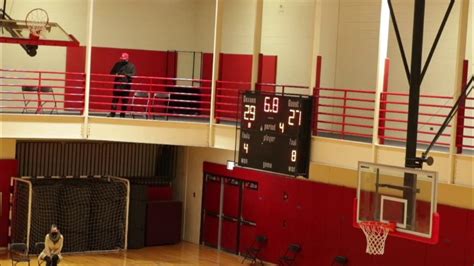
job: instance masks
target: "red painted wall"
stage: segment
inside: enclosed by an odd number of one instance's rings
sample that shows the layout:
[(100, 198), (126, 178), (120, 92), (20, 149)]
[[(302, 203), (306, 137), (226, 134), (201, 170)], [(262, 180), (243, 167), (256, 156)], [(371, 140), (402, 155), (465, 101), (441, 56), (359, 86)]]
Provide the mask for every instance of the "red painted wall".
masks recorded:
[[(277, 76), (277, 56), (272, 56), (259, 54), (259, 67), (258, 78), (257, 82), (260, 83), (265, 83), (276, 84)], [(275, 91), (275, 87), (269, 86), (262, 86), (257, 89), (264, 91), (270, 92), (274, 92)]]
[(0, 160), (0, 192), (2, 193), (1, 202), (0, 230), (0, 246), (3, 247), (7, 246), (9, 242), (8, 235), (9, 220), (10, 200), (10, 183), (11, 177), (18, 176), (18, 160)]
[[(355, 229), (352, 225), (352, 204), (356, 193), (355, 189), (303, 180), (284, 177), (278, 175), (256, 171), (248, 169), (236, 168), (232, 171), (228, 171), (225, 165), (221, 165), (204, 162), (204, 171), (216, 175), (231, 177), (258, 182), (259, 186), (258, 195), (253, 206), (256, 214), (257, 234), (265, 234), (268, 238), (268, 244), (262, 254), (265, 260), (275, 263), (290, 243), (299, 243), (302, 247), (302, 251), (297, 259), (297, 265), (331, 265), (333, 258), (337, 255), (342, 255), (348, 257), (350, 265), (373, 266), (417, 265), (436, 266), (472, 266), (474, 262), (474, 210), (469, 210), (442, 205), (438, 205), (438, 211), (441, 217), (440, 240), (437, 245), (429, 245), (393, 237), (389, 237), (386, 243), (385, 256), (370, 256), (365, 253), (366, 241), (364, 236), (360, 229)], [(286, 192), (288, 200), (282, 199)]]

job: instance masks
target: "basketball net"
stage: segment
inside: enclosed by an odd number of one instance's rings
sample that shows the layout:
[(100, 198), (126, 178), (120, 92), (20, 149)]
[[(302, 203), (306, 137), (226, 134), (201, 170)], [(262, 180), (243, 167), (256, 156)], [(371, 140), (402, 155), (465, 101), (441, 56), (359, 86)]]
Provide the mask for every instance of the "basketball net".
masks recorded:
[(388, 236), (388, 233), (393, 230), (394, 226), (393, 224), (374, 221), (366, 221), (359, 223), (360, 227), (364, 233), (367, 241), (366, 253), (373, 255), (384, 255), (385, 242)]
[(47, 24), (48, 25), (49, 21), (49, 17), (47, 12), (43, 9), (39, 8), (35, 8), (28, 13), (25, 20), (26, 24), (30, 31), (30, 38), (33, 39), (39, 39), (41, 32), (46, 29)]

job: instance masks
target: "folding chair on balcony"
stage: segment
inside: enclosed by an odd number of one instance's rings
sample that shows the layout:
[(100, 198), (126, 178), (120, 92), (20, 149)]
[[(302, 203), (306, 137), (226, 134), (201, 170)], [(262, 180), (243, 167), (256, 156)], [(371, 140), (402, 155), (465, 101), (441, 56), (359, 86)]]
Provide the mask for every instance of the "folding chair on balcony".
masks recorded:
[(13, 243), (11, 244), (10, 245), (10, 253), (12, 264), (12, 266), (14, 266), (18, 264), (23, 262), (28, 263), (29, 266), (30, 264), (30, 258), (29, 258), (27, 245), (24, 243)]
[[(153, 96), (152, 103), (152, 112), (156, 109), (155, 106), (155, 102), (157, 102), (161, 109), (162, 106), (164, 106), (163, 109), (164, 116), (167, 121), (168, 119), (168, 112), (170, 100), (170, 93), (162, 92), (155, 92)], [(155, 119), (156, 115), (153, 114), (153, 119)]]
[(147, 118), (149, 108), (149, 104), (150, 100), (149, 97), (149, 93), (145, 92), (141, 92), (137, 91), (138, 92), (134, 92), (131, 103), (131, 109), (130, 107), (132, 118), (135, 118), (135, 110), (136, 106), (135, 105), (137, 101), (145, 101), (145, 107), (140, 107), (143, 108), (143, 112), (140, 113), (144, 113), (144, 118)]
[(37, 101), (37, 105), (36, 112), (34, 113), (39, 113), (41, 112), (43, 107), (47, 102), (42, 100), (40, 95), (52, 95), (54, 107), (50, 112), (51, 115), (56, 109), (57, 112), (57, 103), (54, 92), (52, 87), (44, 86), (39, 87), (35, 86), (22, 86), (22, 94), (24, 105), (23, 113), (27, 113), (28, 111), (28, 106), (32, 101), (33, 103), (33, 99), (27, 97), (27, 95), (33, 95), (33, 93), (35, 98), (36, 96)]
[(267, 242), (267, 237), (262, 235), (258, 235), (260, 236), (257, 236), (253, 244), (244, 252), (243, 257), (244, 257), (241, 263), (243, 263), (247, 260), (248, 260), (253, 263), (257, 263), (257, 260), (260, 260), (261, 265), (263, 265), (263, 261), (258, 257), (260, 252), (265, 246)]
[(282, 266), (288, 266), (293, 265), (293, 264), (295, 261), (297, 256), (300, 252), (301, 250), (301, 246), (297, 244), (290, 244), (287, 249), (285, 253), (279, 260), (279, 265)]

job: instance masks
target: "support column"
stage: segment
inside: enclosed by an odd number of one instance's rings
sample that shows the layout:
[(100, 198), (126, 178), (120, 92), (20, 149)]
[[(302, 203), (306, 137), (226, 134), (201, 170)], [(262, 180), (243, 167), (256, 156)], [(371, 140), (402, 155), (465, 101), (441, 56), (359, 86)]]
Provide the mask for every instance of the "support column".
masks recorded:
[(209, 133), (209, 146), (212, 147), (214, 146), (214, 139), (215, 109), (216, 87), (216, 82), (219, 77), (219, 67), (221, 48), (222, 26), (223, 9), (224, 9), (225, 0), (216, 0), (215, 13), (214, 37), (213, 44), (213, 56), (212, 75), (210, 112)]
[(315, 0), (314, 12), (313, 31), (312, 55), (311, 71), (310, 80), (308, 84), (310, 84), (310, 94), (312, 94), (313, 89), (316, 85), (318, 61), (318, 56), (320, 56), (320, 47), (321, 35), (322, 13), (322, 0)]
[(88, 123), (89, 119), (89, 107), (90, 95), (91, 73), (91, 66), (92, 36), (93, 30), (94, 0), (88, 0), (88, 11), (87, 32), (86, 49), (85, 80), (84, 110), (83, 114), (84, 118), (84, 122), (82, 130), (82, 137), (86, 140), (89, 136), (89, 127)]
[(253, 48), (252, 67), (251, 86), (252, 90), (255, 90), (255, 85), (258, 79), (260, 64), (260, 57), (261, 49), (262, 29), (263, 7), (263, 0), (255, 0), (255, 6), (256, 10), (255, 17), (254, 38), (253, 43)]
[[(460, 5), (460, 14), (458, 24), (458, 43), (456, 59), (456, 76), (453, 93), (453, 103), (458, 99), (462, 92), (463, 87), (466, 86), (463, 83), (463, 65), (466, 58), (468, 32), (469, 14), (469, 0), (461, 0), (458, 2)], [(451, 184), (455, 183), (455, 162), (457, 150), (456, 146), (458, 117), (459, 112), (457, 112), (453, 118), (451, 125), (450, 132), (450, 140), (449, 163), (449, 183)]]
[[(420, 90), (421, 82), (423, 41), (424, 29), (425, 0), (416, 0), (414, 6), (414, 22), (413, 22), (411, 63), (410, 74), (410, 86), (408, 110), (407, 135), (406, 140), (406, 147), (405, 166), (411, 168), (417, 168), (416, 159), (418, 122)], [(417, 179), (416, 175), (405, 173), (404, 180), (404, 185), (407, 189), (403, 190), (403, 196), (407, 201), (407, 226), (409, 229), (414, 230), (416, 225), (416, 196)]]
[(379, 143), (379, 132), (380, 106), (381, 94), (384, 89), (384, 85), (386, 68), (386, 60), (388, 52), (389, 33), (390, 19), (390, 10), (388, 4), (386, 0), (381, 0), (380, 18), (379, 35), (378, 50), (377, 69), (376, 84), (375, 93), (374, 112), (374, 116), (372, 138), (372, 160), (375, 164), (377, 161), (377, 146)]

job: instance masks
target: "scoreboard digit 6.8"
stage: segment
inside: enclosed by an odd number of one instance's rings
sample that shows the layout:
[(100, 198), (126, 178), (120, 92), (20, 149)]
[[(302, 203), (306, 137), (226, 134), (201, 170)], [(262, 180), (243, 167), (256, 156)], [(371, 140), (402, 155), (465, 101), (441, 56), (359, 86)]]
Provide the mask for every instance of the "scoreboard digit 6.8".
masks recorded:
[(238, 166), (252, 168), (294, 176), (303, 176), (307, 177), (309, 164), (311, 136), (311, 126), (312, 100), (311, 96), (287, 94), (283, 95), (277, 94), (271, 94), (260, 92), (246, 92), (241, 99), (240, 134)]

